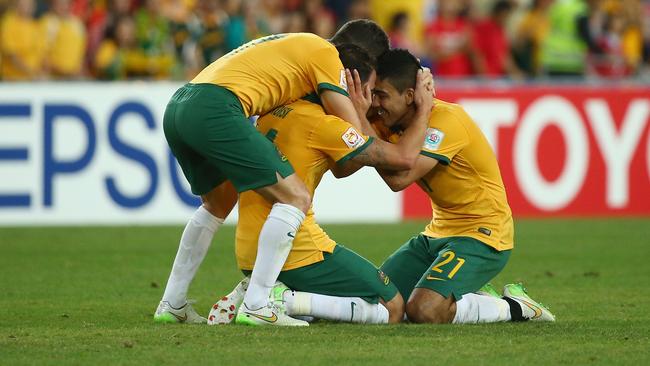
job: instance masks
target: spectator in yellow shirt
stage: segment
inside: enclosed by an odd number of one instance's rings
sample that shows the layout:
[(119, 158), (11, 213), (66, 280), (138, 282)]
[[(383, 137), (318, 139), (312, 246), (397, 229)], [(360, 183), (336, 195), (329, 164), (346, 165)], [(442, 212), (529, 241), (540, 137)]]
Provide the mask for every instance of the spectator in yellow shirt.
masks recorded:
[(552, 4), (552, 0), (534, 0), (531, 7), (524, 15), (517, 28), (516, 36), (513, 42), (513, 49), (516, 62), (521, 69), (527, 72), (529, 76), (535, 76), (541, 74), (541, 46), (549, 30), (548, 8)]
[(34, 17), (35, 5), (34, 0), (17, 0), (11, 4), (1, 22), (0, 29), (0, 48), (2, 57), (2, 64), (0, 73), (3, 80), (33, 80), (43, 77), (42, 66), (44, 44), (42, 31)]
[(45, 63), (51, 76), (59, 79), (77, 78), (83, 75), (83, 64), (86, 48), (86, 32), (83, 23), (71, 13), (70, 0), (53, 0), (50, 12), (44, 15), (41, 21), (46, 37), (46, 48)]
[(136, 28), (136, 37), (139, 48), (143, 50), (148, 59), (148, 62), (156, 65), (155, 70), (151, 70), (150, 75), (157, 78), (168, 78), (172, 73), (175, 62), (175, 57), (172, 39), (170, 29), (170, 21), (162, 15), (160, 5), (160, 0), (145, 0), (143, 5), (133, 16)]
[(115, 26), (107, 31), (107, 36), (101, 43), (95, 56), (94, 63), (95, 73), (100, 79), (111, 80), (126, 79), (130, 74), (129, 69), (133, 68), (128, 65), (130, 57), (126, 56), (135, 52), (136, 47), (135, 32), (135, 25), (132, 18), (128, 16), (120, 17), (115, 23)]
[(148, 78), (158, 76), (162, 74), (161, 70), (169, 70), (172, 65), (172, 59), (163, 56), (155, 57), (146, 54), (144, 50), (138, 46), (136, 35), (136, 26), (132, 17), (127, 16), (123, 16), (116, 21), (115, 29), (109, 30), (109, 35), (101, 44), (95, 57), (94, 64), (97, 75), (102, 79), (107, 79), (111, 80), (133, 78)]

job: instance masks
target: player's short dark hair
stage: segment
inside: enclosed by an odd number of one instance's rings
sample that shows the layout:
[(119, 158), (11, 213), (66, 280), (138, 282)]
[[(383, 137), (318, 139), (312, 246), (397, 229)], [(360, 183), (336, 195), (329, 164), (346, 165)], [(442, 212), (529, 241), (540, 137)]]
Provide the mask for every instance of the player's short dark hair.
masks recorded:
[(381, 80), (387, 80), (396, 88), (398, 92), (402, 93), (409, 88), (414, 88), (418, 72), (421, 68), (420, 62), (408, 50), (402, 49), (393, 49), (386, 52), (380, 56), (377, 62), (377, 77)]
[(379, 25), (373, 21), (366, 19), (359, 19), (347, 22), (338, 30), (330, 40), (335, 45), (350, 43), (363, 48), (374, 58), (378, 58), (379, 56), (390, 48), (389, 40), (387, 35)]
[(376, 67), (375, 65), (375, 61), (366, 50), (354, 44), (340, 44), (336, 46), (339, 56), (339, 57), (344, 67), (351, 70), (356, 69), (360, 76), (362, 82), (366, 82)]

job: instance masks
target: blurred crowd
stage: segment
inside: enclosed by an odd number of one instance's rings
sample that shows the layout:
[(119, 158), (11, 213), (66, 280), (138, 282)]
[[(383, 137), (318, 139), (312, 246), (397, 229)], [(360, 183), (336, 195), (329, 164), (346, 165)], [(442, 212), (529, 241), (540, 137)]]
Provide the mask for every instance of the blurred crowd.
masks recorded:
[(364, 18), (376, 19), (386, 30), (393, 46), (411, 50), (441, 78), (508, 78), (518, 80), (551, 77), (617, 78), (647, 76), (650, 72), (650, 0), (314, 0), (0, 0), (0, 79), (5, 80), (57, 80), (188, 79), (212, 61), (249, 40), (269, 34), (287, 32), (311, 32), (327, 38), (346, 20)]

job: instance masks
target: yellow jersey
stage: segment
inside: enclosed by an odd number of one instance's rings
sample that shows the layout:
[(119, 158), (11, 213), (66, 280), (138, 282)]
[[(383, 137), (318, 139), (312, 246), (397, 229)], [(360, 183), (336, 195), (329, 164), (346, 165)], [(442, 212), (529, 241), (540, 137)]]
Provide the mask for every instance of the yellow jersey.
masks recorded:
[(243, 45), (211, 63), (194, 78), (190, 83), (210, 83), (219, 85), (231, 91), (238, 97), (247, 116), (267, 114), (275, 108), (292, 102), (315, 91), (331, 90), (339, 92), (347, 96), (347, 88), (344, 69), (334, 45), (318, 36), (308, 33), (290, 33), (273, 35), (257, 39)]
[[(315, 190), (332, 161), (340, 163), (350, 159), (362, 151), (372, 143), (372, 138), (362, 135), (350, 124), (337, 117), (326, 114), (320, 105), (306, 100), (300, 100), (291, 104), (277, 108), (270, 113), (258, 119), (257, 124), (258, 130), (272, 140), (281, 152), (288, 158), (296, 172), (313, 196)], [(253, 191), (246, 191), (239, 195), (239, 218), (236, 231), (236, 256), (239, 268), (245, 270), (252, 270), (257, 252), (259, 233), (273, 205)], [(291, 251), (282, 270), (289, 270), (306, 266), (324, 260), (323, 252), (333, 253), (335, 244), (316, 222), (311, 207), (302, 225), (296, 234)]]
[(45, 46), (43, 29), (36, 20), (21, 17), (12, 11), (8, 11), (1, 20), (0, 31), (0, 49), (3, 56), (10, 54), (16, 55), (28, 69), (27, 72), (13, 63), (9, 57), (3, 57), (2, 68), (0, 73), (3, 79), (8, 80), (29, 80), (33, 79), (41, 73)]
[[(421, 151), (422, 155), (438, 160), (438, 164), (430, 171), (417, 181), (418, 186), (430, 197), (432, 209), (432, 220), (422, 234), (435, 238), (455, 236), (465, 236), (474, 238), (500, 251), (513, 249), (514, 229), (512, 217), (496, 156), (482, 132), (460, 105), (436, 100), (430, 118), (425, 140)], [(400, 137), (392, 134), (388, 140), (395, 142)]]
[(46, 59), (49, 65), (55, 70), (65, 75), (77, 75), (81, 73), (86, 49), (86, 32), (83, 23), (78, 19), (74, 17), (61, 18), (51, 14), (47, 14), (40, 19), (45, 31), (47, 48)]

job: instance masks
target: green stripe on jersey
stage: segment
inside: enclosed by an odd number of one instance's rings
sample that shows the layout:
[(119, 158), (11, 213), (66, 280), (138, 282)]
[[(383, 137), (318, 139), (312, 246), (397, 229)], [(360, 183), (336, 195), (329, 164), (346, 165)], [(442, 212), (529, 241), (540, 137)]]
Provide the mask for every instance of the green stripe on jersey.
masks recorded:
[(371, 135), (366, 142), (355, 150), (354, 150), (337, 161), (336, 163), (340, 165), (353, 158), (363, 151), (374, 142), (374, 139)]
[(437, 160), (443, 164), (448, 165), (449, 165), (451, 161), (445, 156), (429, 152), (430, 151), (421, 150), (420, 154)]
[(347, 97), (349, 97), (349, 95), (347, 91), (338, 86), (328, 83), (322, 83), (318, 84), (317, 88), (319, 95), (322, 91), (326, 90), (329, 90), (337, 92)]

